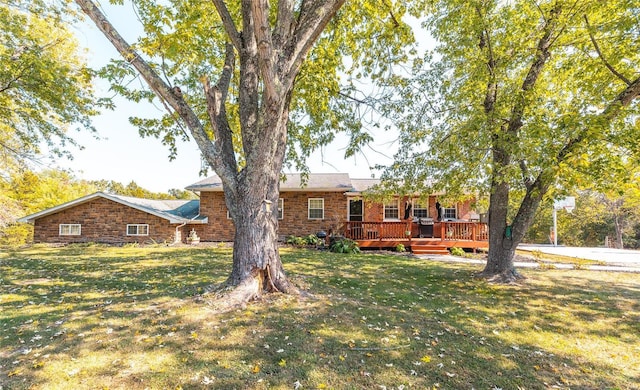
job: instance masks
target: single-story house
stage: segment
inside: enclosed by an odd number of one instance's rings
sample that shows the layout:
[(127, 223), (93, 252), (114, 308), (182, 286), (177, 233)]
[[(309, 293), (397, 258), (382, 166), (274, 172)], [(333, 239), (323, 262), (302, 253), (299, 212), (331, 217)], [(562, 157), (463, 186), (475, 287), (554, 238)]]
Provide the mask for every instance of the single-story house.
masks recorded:
[[(417, 198), (401, 197), (382, 203), (364, 200), (362, 193), (380, 181), (373, 179), (351, 179), (347, 173), (331, 174), (310, 174), (305, 184), (299, 174), (287, 174), (281, 184), (277, 209), (279, 224), (279, 235), (281, 240), (290, 235), (301, 236), (321, 232), (340, 234), (359, 241), (362, 246), (393, 246), (413, 238), (452, 238), (462, 233), (450, 229), (460, 230), (462, 225), (451, 225), (455, 222), (479, 223), (470, 201), (440, 206), (441, 223), (438, 219), (437, 196), (433, 195), (424, 200)], [(132, 242), (185, 242), (190, 231), (195, 231), (202, 241), (233, 241), (234, 228), (226, 207), (221, 180), (216, 176), (211, 176), (185, 188), (199, 194), (200, 200), (154, 200), (134, 198), (98, 192), (23, 218), (18, 221), (34, 223), (34, 241), (60, 243), (87, 242), (127, 243)], [(471, 226), (464, 226), (466, 238), (471, 239)], [(432, 226), (425, 231), (420, 221)], [(473, 241), (477, 238), (474, 232)]]
[(207, 224), (207, 218), (199, 215), (199, 200), (151, 200), (97, 192), (19, 219), (19, 222), (32, 223), (34, 227), (34, 242), (55, 243), (69, 243), (90, 242), (111, 243), (115, 244), (141, 242), (171, 242), (183, 240), (182, 232), (186, 225)]

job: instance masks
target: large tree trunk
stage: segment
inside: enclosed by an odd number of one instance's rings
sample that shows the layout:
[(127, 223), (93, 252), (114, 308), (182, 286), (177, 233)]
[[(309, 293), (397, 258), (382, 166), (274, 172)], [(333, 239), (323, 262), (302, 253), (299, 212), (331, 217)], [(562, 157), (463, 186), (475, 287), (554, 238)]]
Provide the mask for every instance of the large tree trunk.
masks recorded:
[[(238, 301), (243, 302), (259, 296), (263, 292), (279, 292), (288, 293), (297, 289), (290, 285), (286, 277), (278, 251), (277, 228), (277, 219), (272, 211), (271, 213), (261, 208), (255, 216), (243, 216), (235, 220), (235, 234), (232, 271), (227, 281), (227, 285), (237, 287)], [(243, 209), (242, 205), (238, 205)]]
[[(287, 280), (278, 252), (276, 207), (279, 195), (279, 179), (285, 155), (290, 100), (297, 75), (307, 54), (327, 24), (346, 0), (328, 0), (320, 2), (279, 0), (275, 20), (270, 13), (271, 9), (268, 0), (242, 0), (241, 5), (241, 24), (237, 23), (224, 0), (212, 0), (227, 36), (225, 60), (218, 82), (214, 85), (210, 84), (208, 75), (196, 75), (203, 83), (213, 141), (201, 118), (187, 102), (180, 88), (171, 86), (116, 31), (92, 0), (75, 0), (125, 59), (133, 65), (150, 87), (180, 118), (187, 126), (206, 160), (222, 180), (227, 207), (235, 224), (235, 235), (232, 272), (226, 284), (236, 288), (225, 298), (227, 305), (241, 304), (265, 291), (291, 292), (296, 290)], [(227, 97), (236, 67), (236, 53), (240, 54), (238, 95), (236, 101), (239, 107), (241, 145), (236, 144), (226, 109)], [(237, 155), (244, 156), (244, 164), (238, 164)], [(269, 203), (273, 206), (270, 213), (266, 210)]]
[(513, 260), (516, 248), (518, 244), (514, 239), (513, 232), (513, 225), (508, 228), (507, 219), (507, 215), (509, 199), (509, 183), (499, 182), (495, 178), (490, 196), (489, 217), (489, 249), (487, 263), (481, 275), (492, 280), (498, 280), (502, 282), (510, 282), (520, 278), (514, 266)]
[(260, 295), (263, 292), (278, 292), (289, 293), (297, 290), (287, 279), (279, 254), (277, 208), (279, 193), (279, 181), (285, 150), (286, 129), (289, 95), (273, 106), (281, 109), (268, 110), (262, 126), (268, 126), (273, 123), (273, 137), (270, 142), (256, 144), (252, 147), (261, 149), (261, 162), (246, 168), (239, 174), (235, 190), (225, 190), (226, 202), (234, 221), (235, 231), (232, 272), (227, 281), (228, 285), (235, 286), (244, 301)]

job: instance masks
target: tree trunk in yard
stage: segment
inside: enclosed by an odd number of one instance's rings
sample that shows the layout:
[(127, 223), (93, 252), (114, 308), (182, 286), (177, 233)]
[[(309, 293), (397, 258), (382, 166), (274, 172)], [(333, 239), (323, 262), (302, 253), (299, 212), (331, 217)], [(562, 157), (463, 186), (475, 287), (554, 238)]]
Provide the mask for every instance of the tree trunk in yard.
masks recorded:
[(521, 278), (514, 267), (513, 260), (518, 243), (514, 239), (512, 226), (507, 229), (507, 214), (509, 198), (509, 184), (502, 182), (496, 184), (495, 179), (490, 197), (489, 216), (489, 247), (487, 263), (481, 275), (492, 280), (499, 280), (505, 282), (510, 282)]
[[(180, 88), (170, 86), (158, 72), (123, 39), (92, 0), (75, 0), (120, 53), (138, 72), (157, 96), (178, 115), (189, 131), (209, 165), (219, 176), (223, 184), (226, 205), (234, 222), (235, 233), (232, 271), (226, 285), (236, 287), (225, 299), (224, 306), (242, 304), (266, 291), (292, 292), (297, 290), (287, 281), (278, 251), (277, 230), (277, 204), (279, 196), (279, 180), (285, 156), (290, 101), (296, 78), (308, 53), (326, 26), (346, 0), (304, 1), (278, 0), (274, 19), (270, 3), (265, 0), (242, 0), (239, 22), (223, 0), (212, 0), (226, 34), (225, 60), (216, 85), (210, 84), (208, 74), (198, 74), (196, 78), (202, 82), (210, 128), (206, 130), (200, 112), (196, 112)], [(237, 129), (233, 129), (226, 110), (229, 103), (228, 94), (238, 91), (232, 102), (237, 103), (241, 141), (237, 140)], [(237, 88), (229, 88), (237, 74)], [(243, 163), (238, 161), (238, 155), (244, 158)], [(264, 205), (271, 203), (271, 212)], [(241, 60), (236, 65), (236, 55)]]
[(514, 282), (525, 277), (518, 273), (514, 266), (514, 257), (517, 247), (521, 242), (532, 223), (543, 197), (547, 192), (551, 181), (549, 172), (543, 172), (533, 181), (527, 181), (527, 190), (513, 221), (508, 225), (507, 215), (510, 188), (508, 183), (500, 182), (494, 177), (490, 196), (489, 217), (489, 249), (487, 263), (481, 275), (491, 280), (507, 283)]
[[(226, 284), (237, 288), (237, 296), (240, 302), (259, 296), (263, 291), (290, 293), (298, 290), (287, 280), (279, 254), (277, 208), (279, 193), (279, 179), (285, 150), (286, 122), (275, 116), (272, 121), (265, 117), (264, 126), (274, 122), (277, 130), (271, 133), (275, 136), (268, 142), (255, 144), (254, 148), (265, 148), (260, 156), (273, 156), (255, 165), (272, 167), (267, 174), (265, 169), (253, 169), (247, 168), (239, 175), (235, 188), (225, 188), (225, 199), (235, 225), (233, 260), (232, 271)], [(288, 107), (288, 97), (279, 107)]]

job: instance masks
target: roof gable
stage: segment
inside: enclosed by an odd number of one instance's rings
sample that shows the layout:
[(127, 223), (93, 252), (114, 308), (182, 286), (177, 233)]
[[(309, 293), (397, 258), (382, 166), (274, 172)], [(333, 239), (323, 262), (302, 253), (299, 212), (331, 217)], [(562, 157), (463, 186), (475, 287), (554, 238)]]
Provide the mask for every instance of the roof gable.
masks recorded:
[(92, 194), (79, 198), (19, 219), (18, 222), (32, 223), (38, 219), (91, 201), (99, 198), (103, 198), (147, 213), (167, 220), (171, 223), (183, 223), (198, 220), (199, 212), (199, 200), (156, 200), (137, 198), (96, 192)]

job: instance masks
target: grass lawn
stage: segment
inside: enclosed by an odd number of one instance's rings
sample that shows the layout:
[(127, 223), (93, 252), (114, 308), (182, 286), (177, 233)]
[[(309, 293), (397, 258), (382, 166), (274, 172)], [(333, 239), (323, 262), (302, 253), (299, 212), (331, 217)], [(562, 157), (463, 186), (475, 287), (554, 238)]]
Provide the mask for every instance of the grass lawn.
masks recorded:
[(528, 279), (522, 286), (493, 285), (474, 278), (479, 266), (424, 261), (405, 256), (379, 254), (343, 255), (311, 250), (282, 248), (282, 257), (290, 278), (314, 295), (304, 298), (274, 294), (237, 311), (221, 314), (192, 298), (207, 285), (224, 281), (232, 265), (230, 248), (198, 248), (70, 246), (62, 248), (36, 247), (0, 253), (0, 389), (499, 389), (640, 389), (640, 275), (576, 270), (523, 270)]

